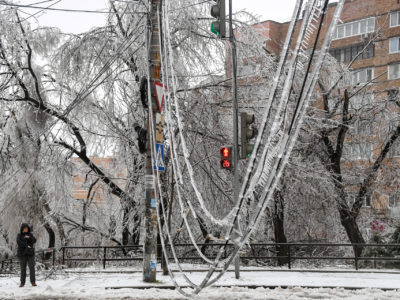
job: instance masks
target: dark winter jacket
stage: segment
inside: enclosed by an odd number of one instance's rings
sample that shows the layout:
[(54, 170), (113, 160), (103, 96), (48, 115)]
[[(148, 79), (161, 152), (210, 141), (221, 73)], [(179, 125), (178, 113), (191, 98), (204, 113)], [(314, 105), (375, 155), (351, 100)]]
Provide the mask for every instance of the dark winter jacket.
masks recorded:
[[(31, 229), (29, 225), (25, 223), (23, 223), (20, 228), (20, 232), (17, 236), (17, 242), (18, 248), (17, 255), (18, 257), (22, 257), (27, 255), (27, 248), (30, 247), (34, 250), (34, 244), (36, 243), (36, 239), (31, 232)], [(28, 232), (24, 233), (22, 232), (24, 228), (28, 228)], [(24, 237), (28, 234), (29, 238)]]

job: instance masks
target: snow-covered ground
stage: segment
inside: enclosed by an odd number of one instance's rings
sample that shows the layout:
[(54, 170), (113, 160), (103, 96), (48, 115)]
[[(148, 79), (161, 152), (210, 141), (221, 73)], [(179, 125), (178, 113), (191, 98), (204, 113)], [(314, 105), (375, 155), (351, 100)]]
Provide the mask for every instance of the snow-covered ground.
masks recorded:
[[(350, 272), (345, 273), (309, 272), (259, 271), (247, 272), (241, 272), (241, 279), (235, 280), (233, 272), (229, 272), (218, 282), (217, 286), (203, 290), (196, 299), (218, 300), (255, 299), (351, 299), (400, 299), (400, 292), (395, 290), (384, 291), (379, 288), (400, 289), (400, 274)], [(104, 273), (88, 268), (89, 273), (61, 273), (45, 280), (45, 273), (40, 273), (38, 277), (38, 287), (31, 287), (29, 283), (23, 288), (18, 288), (19, 280), (18, 276), (0, 277), (0, 299), (138, 299), (142, 300), (153, 299), (185, 299), (176, 290), (159, 288), (172, 285), (170, 278), (159, 273), (157, 277), (159, 283), (152, 285), (144, 283), (140, 272), (130, 273), (124, 273), (122, 268), (120, 273)], [(189, 273), (191, 279), (196, 282), (200, 282), (205, 273), (201, 272)], [(247, 285), (259, 285), (264, 287), (254, 289), (246, 288)], [(107, 287), (138, 287), (134, 289), (130, 288), (112, 289)], [(178, 281), (184, 285), (184, 279), (178, 275)], [(344, 288), (366, 288), (358, 290), (349, 290)], [(287, 287), (270, 289), (268, 286), (274, 287), (278, 286)], [(149, 289), (138, 289), (147, 285)], [(324, 288), (306, 288), (322, 286)]]

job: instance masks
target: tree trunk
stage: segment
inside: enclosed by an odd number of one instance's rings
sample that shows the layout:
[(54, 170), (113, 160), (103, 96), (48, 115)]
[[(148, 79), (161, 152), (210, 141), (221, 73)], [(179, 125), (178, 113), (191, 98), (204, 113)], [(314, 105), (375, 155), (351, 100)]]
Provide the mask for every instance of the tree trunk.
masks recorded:
[[(46, 230), (48, 234), (49, 239), (48, 248), (51, 248), (55, 247), (55, 235), (54, 231), (51, 227), (48, 222), (45, 222), (44, 225), (43, 225)], [(45, 258), (46, 260), (50, 258), (52, 254), (53, 253), (49, 252), (45, 254)]]
[(139, 245), (140, 241), (140, 229), (141, 219), (140, 215), (136, 212), (133, 219), (134, 223), (134, 227), (132, 231), (132, 244), (135, 245)]
[(48, 248), (53, 248), (55, 245), (55, 235), (54, 231), (48, 223), (46, 223), (48, 222), (44, 223), (44, 226), (48, 234), (49, 238)]
[[(346, 232), (349, 239), (352, 244), (362, 244), (366, 243), (359, 229), (356, 219), (349, 211), (342, 207), (340, 207), (339, 210), (341, 222), (342, 226), (344, 227)], [(357, 257), (360, 257), (363, 250), (363, 247), (358, 247), (354, 246), (353, 248), (354, 252)]]
[(85, 230), (87, 215), (87, 202), (84, 200), (82, 208), (82, 225), (83, 225), (81, 229), (83, 234), (82, 233), (81, 244), (83, 246), (85, 246), (85, 236), (84, 234), (86, 230)]
[(129, 229), (129, 208), (128, 208), (125, 203), (125, 206), (123, 210), (123, 214), (122, 227), (123, 227), (122, 234), (122, 244), (124, 245), (128, 245), (129, 243), (129, 238), (130, 234)]
[[(140, 227), (141, 217), (138, 212), (138, 208), (132, 198), (128, 197), (122, 200), (123, 206), (122, 232), (122, 245), (138, 245), (140, 241)], [(133, 220), (133, 224), (134, 228), (130, 232), (130, 221), (129, 223), (130, 215), (134, 212)]]
[[(279, 190), (274, 193), (275, 202), (274, 205), (274, 211), (272, 215), (273, 222), (274, 232), (275, 243), (287, 243), (287, 239), (284, 230), (284, 199), (282, 194)], [(284, 265), (288, 263), (288, 246), (284, 245), (277, 245), (276, 248), (278, 259), (278, 265), (280, 266)]]
[(66, 235), (62, 223), (57, 215), (53, 214), (48, 203), (44, 201), (43, 206), (46, 212), (47, 216), (50, 216), (57, 228), (59, 235), (61, 247), (66, 245)]

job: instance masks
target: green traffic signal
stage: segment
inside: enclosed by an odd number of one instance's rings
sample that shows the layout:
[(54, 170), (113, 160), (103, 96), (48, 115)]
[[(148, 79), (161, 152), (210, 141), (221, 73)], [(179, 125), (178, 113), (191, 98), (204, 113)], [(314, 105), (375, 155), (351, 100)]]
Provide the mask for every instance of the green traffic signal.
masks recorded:
[(246, 155), (249, 157), (251, 157), (252, 152), (253, 153), (255, 145), (254, 147), (254, 144), (250, 145), (252, 146), (251, 149), (252, 147), (251, 152), (250, 152)]
[(217, 20), (211, 23), (211, 32), (222, 38), (226, 37), (226, 27), (225, 4), (225, 0), (215, 0), (213, 1), (217, 3), (211, 7), (211, 16), (217, 19)]
[(220, 33), (219, 34), (219, 30), (218, 32), (215, 27), (216, 27), (215, 24), (215, 22), (212, 22), (211, 25), (211, 32), (217, 35), (218, 37)]

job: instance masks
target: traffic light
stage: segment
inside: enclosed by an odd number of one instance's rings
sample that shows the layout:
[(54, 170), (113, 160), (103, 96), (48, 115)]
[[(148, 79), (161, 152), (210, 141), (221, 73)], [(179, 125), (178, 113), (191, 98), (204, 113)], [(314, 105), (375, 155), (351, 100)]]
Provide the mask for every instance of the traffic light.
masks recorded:
[(220, 164), (222, 169), (232, 169), (233, 165), (232, 164), (232, 147), (221, 147), (220, 150), (221, 157)]
[(142, 153), (146, 153), (147, 149), (146, 148), (147, 133), (146, 129), (142, 128), (141, 126), (136, 123), (134, 124), (134, 128), (138, 135), (138, 142), (139, 152)]
[(252, 127), (249, 126), (255, 122), (255, 118), (253, 114), (248, 114), (243, 112), (242, 114), (241, 112), (241, 158), (246, 158), (251, 156), (254, 146), (254, 144), (250, 144), (249, 141), (257, 135), (257, 129), (252, 126)]
[(217, 19), (217, 20), (212, 22), (211, 25), (211, 32), (222, 38), (226, 37), (226, 25), (225, 4), (225, 0), (211, 0), (217, 4), (212, 5), (211, 10), (211, 14), (213, 17)]
[(148, 82), (147, 77), (143, 76), (140, 82), (140, 96), (142, 104), (144, 109), (147, 109), (148, 107), (148, 101), (147, 94)]

